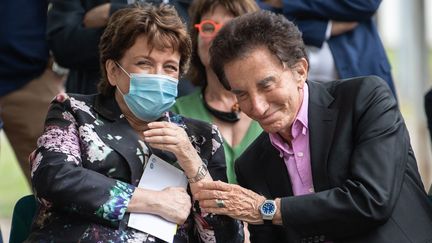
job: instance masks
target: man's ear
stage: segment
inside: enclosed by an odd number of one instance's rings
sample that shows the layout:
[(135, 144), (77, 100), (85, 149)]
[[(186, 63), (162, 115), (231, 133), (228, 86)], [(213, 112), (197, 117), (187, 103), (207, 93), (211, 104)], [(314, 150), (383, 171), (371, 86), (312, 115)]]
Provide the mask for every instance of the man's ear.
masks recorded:
[(107, 74), (107, 78), (109, 82), (112, 86), (116, 86), (117, 85), (117, 81), (119, 77), (120, 73), (118, 72), (120, 71), (116, 63), (112, 59), (108, 59), (105, 63), (105, 67)]
[(305, 58), (301, 58), (293, 67), (292, 69), (294, 76), (295, 79), (297, 80), (299, 88), (303, 88), (305, 81), (306, 83), (308, 72), (308, 63), (306, 59)]
[(297, 76), (296, 78), (300, 79), (304, 82), (306, 81), (308, 73), (308, 63), (306, 59), (305, 58), (301, 58), (294, 66), (294, 70)]

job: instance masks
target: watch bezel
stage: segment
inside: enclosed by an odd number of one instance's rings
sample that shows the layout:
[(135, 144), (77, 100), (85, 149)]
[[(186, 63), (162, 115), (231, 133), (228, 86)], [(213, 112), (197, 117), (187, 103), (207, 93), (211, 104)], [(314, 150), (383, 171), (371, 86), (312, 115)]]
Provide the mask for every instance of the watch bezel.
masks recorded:
[[(263, 220), (272, 220), (276, 212), (277, 208), (276, 204), (274, 200), (265, 200), (260, 206), (260, 212), (262, 216)], [(272, 212), (268, 213), (267, 214), (264, 210), (264, 206), (267, 204), (269, 204), (273, 206), (273, 208)]]

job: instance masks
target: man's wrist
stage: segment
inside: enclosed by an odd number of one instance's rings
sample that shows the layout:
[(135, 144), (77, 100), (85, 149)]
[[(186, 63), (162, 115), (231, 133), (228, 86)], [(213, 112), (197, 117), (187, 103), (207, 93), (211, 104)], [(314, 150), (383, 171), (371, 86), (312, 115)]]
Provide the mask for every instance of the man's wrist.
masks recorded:
[(276, 207), (277, 207), (276, 212), (273, 218), (272, 223), (275, 225), (283, 225), (283, 221), (281, 211), (281, 198), (277, 198), (275, 199)]

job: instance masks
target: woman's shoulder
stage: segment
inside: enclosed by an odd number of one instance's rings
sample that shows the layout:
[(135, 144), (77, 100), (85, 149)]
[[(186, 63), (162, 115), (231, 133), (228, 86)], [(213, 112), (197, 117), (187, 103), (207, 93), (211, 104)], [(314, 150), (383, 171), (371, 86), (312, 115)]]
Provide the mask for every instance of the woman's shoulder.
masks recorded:
[(76, 105), (78, 104), (83, 105), (92, 106), (95, 100), (98, 95), (97, 94), (87, 95), (82, 94), (66, 93), (58, 93), (53, 99), (53, 103), (61, 103), (65, 104)]
[(56, 95), (51, 103), (51, 105), (49, 113), (51, 114), (54, 112), (66, 112), (77, 115), (83, 113), (81, 114), (86, 114), (91, 117), (95, 119), (95, 112), (93, 108), (94, 106), (97, 95), (70, 94), (68, 93), (60, 93)]

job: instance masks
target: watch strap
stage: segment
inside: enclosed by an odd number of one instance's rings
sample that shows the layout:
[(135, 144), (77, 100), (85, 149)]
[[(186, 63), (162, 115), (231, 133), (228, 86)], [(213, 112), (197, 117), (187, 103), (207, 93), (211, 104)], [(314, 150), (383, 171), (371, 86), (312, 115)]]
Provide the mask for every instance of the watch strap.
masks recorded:
[(273, 225), (273, 224), (272, 220), (263, 220), (265, 226), (266, 225)]

